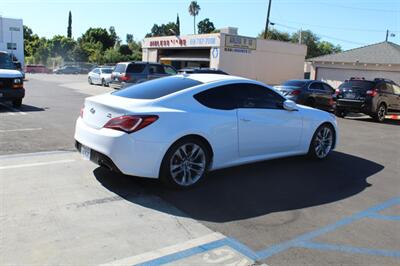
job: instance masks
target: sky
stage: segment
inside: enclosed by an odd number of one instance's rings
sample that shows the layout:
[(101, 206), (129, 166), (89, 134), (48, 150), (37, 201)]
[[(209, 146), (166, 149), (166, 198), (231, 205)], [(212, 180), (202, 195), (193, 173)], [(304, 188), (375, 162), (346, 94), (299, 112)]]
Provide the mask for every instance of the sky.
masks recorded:
[[(166, 23), (171, 21), (175, 22), (179, 13), (181, 28), (181, 34), (193, 34), (193, 19), (188, 12), (189, 0), (70, 0), (0, 0), (0, 15), (4, 17), (19, 18), (37, 34), (48, 38), (58, 34), (66, 35), (67, 31), (68, 11), (72, 12), (73, 22), (72, 27), (73, 37), (78, 38), (90, 27), (100, 27), (107, 28), (114, 26), (118, 35), (125, 42), (127, 32), (134, 35), (135, 40), (141, 40), (149, 32), (154, 24)], [(313, 31), (323, 40), (338, 44), (345, 50), (384, 41), (387, 28), (397, 36), (388, 39), (400, 45), (400, 0), (272, 0), (271, 13), (271, 21), (275, 24), (274, 28), (292, 33), (300, 29)], [(209, 17), (217, 29), (228, 26), (238, 27), (240, 35), (256, 37), (264, 28), (266, 19), (268, 0), (197, 0), (201, 8), (196, 22)]]

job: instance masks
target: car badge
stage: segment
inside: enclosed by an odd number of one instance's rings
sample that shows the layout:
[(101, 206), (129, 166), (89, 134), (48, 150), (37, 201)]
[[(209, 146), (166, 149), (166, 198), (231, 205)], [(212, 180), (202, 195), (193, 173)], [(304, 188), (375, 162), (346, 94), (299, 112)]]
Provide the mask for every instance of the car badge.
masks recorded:
[(92, 114), (96, 114), (94, 113), (96, 112), (94, 108), (91, 108), (90, 111)]

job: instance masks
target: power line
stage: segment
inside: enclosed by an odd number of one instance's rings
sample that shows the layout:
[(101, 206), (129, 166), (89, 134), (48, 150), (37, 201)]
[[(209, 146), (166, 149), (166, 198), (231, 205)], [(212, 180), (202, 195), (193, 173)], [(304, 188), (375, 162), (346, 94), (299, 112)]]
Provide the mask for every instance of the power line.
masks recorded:
[[(278, 19), (281, 21), (283, 21), (289, 23), (294, 23), (309, 26), (320, 28), (332, 29), (339, 30), (350, 31), (369, 32), (375, 32), (379, 33), (386, 32), (386, 30), (370, 29), (353, 28), (335, 27), (322, 25), (310, 24), (305, 23), (296, 21), (291, 21)], [(400, 32), (400, 31), (397, 31), (391, 30), (391, 32)], [(272, 21), (274, 21), (273, 19)]]
[[(325, 38), (334, 40), (348, 43), (360, 45), (366, 45), (365, 43), (361, 43), (348, 40), (342, 39), (335, 37), (330, 36), (317, 33), (316, 33), (317, 35)], [(274, 24), (285, 28), (297, 30), (298, 32), (299, 28), (297, 28), (293, 27), (278, 23), (276, 23)]]

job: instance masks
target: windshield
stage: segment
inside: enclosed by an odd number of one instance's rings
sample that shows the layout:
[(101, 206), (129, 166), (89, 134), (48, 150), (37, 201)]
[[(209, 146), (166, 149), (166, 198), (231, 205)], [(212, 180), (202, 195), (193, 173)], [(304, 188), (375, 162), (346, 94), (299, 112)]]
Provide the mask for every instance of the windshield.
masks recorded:
[(302, 87), (308, 82), (306, 81), (292, 80), (288, 80), (290, 81), (285, 81), (287, 82), (283, 83), (283, 86), (289, 86)]
[(8, 55), (9, 54), (1, 53), (0, 54), (0, 69), (15, 69), (15, 67), (13, 63)]
[(169, 77), (161, 78), (137, 84), (126, 88), (119, 91), (114, 92), (113, 95), (119, 96), (127, 98), (140, 99), (154, 99), (162, 97), (176, 92), (182, 90), (202, 84), (201, 82), (192, 79), (180, 77), (173, 76)]
[(112, 69), (110, 68), (103, 68), (101, 69), (102, 73), (109, 74), (113, 73), (112, 72)]

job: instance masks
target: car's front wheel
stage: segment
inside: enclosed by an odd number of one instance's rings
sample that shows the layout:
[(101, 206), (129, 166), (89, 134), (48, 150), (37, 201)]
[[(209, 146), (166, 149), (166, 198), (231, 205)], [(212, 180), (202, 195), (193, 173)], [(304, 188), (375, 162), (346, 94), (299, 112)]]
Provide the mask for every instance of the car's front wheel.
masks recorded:
[(318, 159), (325, 159), (329, 154), (331, 152), (334, 145), (334, 137), (335, 135), (334, 130), (332, 126), (328, 124), (323, 124), (316, 130), (311, 141), (308, 154), (312, 157)]
[(88, 82), (91, 86), (93, 83), (91, 77), (88, 77)]
[(202, 141), (196, 138), (188, 137), (178, 141), (171, 146), (164, 157), (160, 171), (160, 179), (166, 186), (177, 188), (189, 188), (199, 183), (206, 174), (210, 161), (210, 152)]
[(21, 107), (22, 103), (22, 99), (15, 99), (17, 100), (13, 100), (12, 103), (13, 107), (17, 108)]

